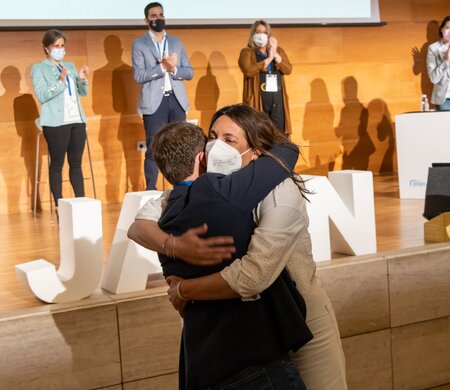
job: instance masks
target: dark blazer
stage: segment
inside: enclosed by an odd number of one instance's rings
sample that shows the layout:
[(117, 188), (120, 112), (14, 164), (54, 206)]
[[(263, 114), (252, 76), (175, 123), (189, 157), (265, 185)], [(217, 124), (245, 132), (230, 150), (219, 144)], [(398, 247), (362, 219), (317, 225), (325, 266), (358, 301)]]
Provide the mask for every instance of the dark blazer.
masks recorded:
[[(291, 350), (295, 350), (313, 338), (305, 322), (306, 309), (303, 299), (295, 288), (286, 270), (261, 296), (260, 300), (244, 302), (239, 299), (216, 301), (198, 301), (188, 304), (184, 313), (183, 341), (180, 356), (180, 388), (196, 389), (222, 381), (232, 374), (248, 367), (262, 364), (281, 357)], [(241, 257), (245, 254), (255, 226), (252, 211), (274, 187), (288, 177), (288, 173), (269, 157), (261, 157), (244, 169), (227, 176), (216, 174), (203, 174), (189, 187), (183, 186), (175, 187), (172, 191), (165, 211), (159, 222), (161, 229), (178, 236), (189, 228), (208, 223), (208, 235), (233, 235), (237, 252), (234, 257)], [(227, 261), (217, 266), (207, 267), (193, 266), (178, 260), (159, 255), (165, 277), (174, 274), (188, 279), (216, 272), (222, 269), (232, 261)], [(272, 151), (293, 167), (298, 156), (298, 149), (294, 151), (288, 147), (277, 147)]]

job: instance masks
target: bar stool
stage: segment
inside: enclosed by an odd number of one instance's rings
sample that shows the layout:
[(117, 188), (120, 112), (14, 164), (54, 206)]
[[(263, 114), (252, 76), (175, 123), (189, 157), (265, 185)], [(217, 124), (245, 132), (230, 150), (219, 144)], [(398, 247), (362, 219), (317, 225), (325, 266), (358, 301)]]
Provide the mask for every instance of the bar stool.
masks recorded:
[[(34, 191), (33, 196), (34, 194), (33, 205), (33, 217), (36, 217), (37, 207), (37, 201), (39, 186), (42, 182), (40, 180), (40, 169), (39, 165), (40, 159), (39, 160), (40, 150), (40, 140), (43, 135), (43, 131), (42, 127), (39, 122), (39, 117), (35, 119), (35, 124), (38, 131), (37, 133), (36, 148), (35, 172)], [(48, 179), (49, 191), (49, 196), (51, 214), (53, 211), (53, 203), (50, 185), (50, 181)], [(47, 161), (48, 169), (50, 166), (50, 157), (47, 153)]]
[[(40, 117), (35, 120), (36, 126), (38, 130), (37, 136), (36, 147), (35, 175), (34, 191), (33, 210), (33, 216), (36, 217), (37, 205), (37, 199), (39, 187), (39, 184), (44, 183), (40, 181), (39, 177), (40, 169), (39, 164), (40, 140), (43, 135), (43, 131), (42, 127), (39, 122)], [(88, 154), (91, 177), (83, 177), (84, 180), (91, 180), (93, 189), (94, 198), (96, 199), (96, 189), (92, 161), (90, 148), (88, 136), (88, 129), (86, 126), (86, 143)], [(50, 185), (50, 180), (48, 180), (49, 188), (49, 195), (51, 215), (53, 212), (53, 202), (51, 190)], [(48, 152), (47, 164), (50, 169), (50, 155)]]
[(88, 135), (88, 128), (86, 125), (86, 143), (88, 154), (89, 163), (91, 175), (91, 177), (83, 177), (85, 181), (86, 180), (91, 180), (93, 189), (94, 198), (97, 199), (96, 194), (96, 190), (94, 174), (92, 162), (90, 147)]

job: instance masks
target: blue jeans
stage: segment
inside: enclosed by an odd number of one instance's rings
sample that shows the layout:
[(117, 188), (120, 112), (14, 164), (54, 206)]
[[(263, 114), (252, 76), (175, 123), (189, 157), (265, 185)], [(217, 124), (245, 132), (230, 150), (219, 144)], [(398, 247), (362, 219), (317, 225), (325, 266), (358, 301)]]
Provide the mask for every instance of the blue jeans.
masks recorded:
[(443, 104), (439, 105), (436, 106), (437, 110), (440, 111), (450, 111), (450, 98), (447, 98), (444, 102)]
[(247, 368), (232, 376), (219, 384), (206, 387), (204, 390), (292, 390), (306, 390), (306, 387), (301, 378), (295, 364), (287, 359), (276, 360), (260, 366)]

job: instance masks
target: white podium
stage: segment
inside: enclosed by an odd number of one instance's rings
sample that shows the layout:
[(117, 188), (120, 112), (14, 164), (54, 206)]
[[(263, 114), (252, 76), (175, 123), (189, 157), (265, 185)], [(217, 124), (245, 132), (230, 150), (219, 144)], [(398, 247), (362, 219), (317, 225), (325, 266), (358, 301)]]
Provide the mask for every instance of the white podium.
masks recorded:
[(424, 199), (425, 197), (428, 169), (432, 163), (450, 162), (450, 111), (431, 111), (429, 112), (418, 112), (401, 114), (395, 117), (398, 172), (400, 198), (419, 199)]

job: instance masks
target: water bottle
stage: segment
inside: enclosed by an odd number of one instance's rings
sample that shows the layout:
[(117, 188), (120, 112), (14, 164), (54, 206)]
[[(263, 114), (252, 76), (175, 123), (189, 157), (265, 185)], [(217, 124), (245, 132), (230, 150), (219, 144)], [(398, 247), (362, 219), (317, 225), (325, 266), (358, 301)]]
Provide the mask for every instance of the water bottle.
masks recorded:
[(429, 106), (429, 102), (426, 94), (424, 94), (423, 96), (422, 94), (421, 105), (421, 111), (428, 111), (430, 110)]

